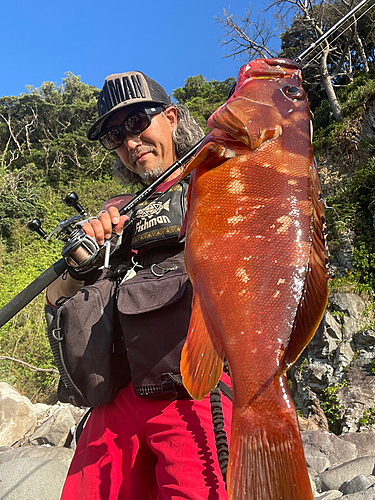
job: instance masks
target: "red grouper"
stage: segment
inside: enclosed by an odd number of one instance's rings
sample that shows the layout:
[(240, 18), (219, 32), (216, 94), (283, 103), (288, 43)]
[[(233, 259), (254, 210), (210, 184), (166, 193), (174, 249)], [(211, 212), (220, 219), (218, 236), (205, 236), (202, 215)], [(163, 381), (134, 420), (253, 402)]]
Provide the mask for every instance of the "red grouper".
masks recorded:
[(311, 145), (310, 115), (306, 94), (302, 87), (301, 71), (294, 61), (284, 59), (257, 59), (241, 67), (233, 95), (208, 120), (209, 132), (197, 155), (187, 167), (183, 175), (192, 172), (185, 225), (186, 239), (185, 260), (194, 291), (192, 313), (187, 339), (182, 352), (181, 369), (184, 385), (193, 398), (200, 399), (215, 387), (222, 371), (224, 358), (228, 361), (233, 388), (233, 410), (228, 471), (228, 497), (232, 500), (309, 500), (313, 498), (304, 456), (296, 412), (288, 390), (286, 371), (296, 360), (311, 339), (322, 317), (327, 301), (327, 254), (325, 240), (325, 225), (321, 190)]

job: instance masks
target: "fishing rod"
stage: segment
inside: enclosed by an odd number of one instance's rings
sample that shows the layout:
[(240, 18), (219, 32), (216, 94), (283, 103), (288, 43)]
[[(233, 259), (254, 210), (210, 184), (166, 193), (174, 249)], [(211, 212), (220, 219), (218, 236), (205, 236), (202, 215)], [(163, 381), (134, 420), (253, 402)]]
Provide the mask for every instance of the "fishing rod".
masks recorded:
[[(34, 232), (47, 241), (54, 235), (58, 236), (61, 235), (65, 245), (62, 251), (63, 257), (52, 265), (5, 305), (0, 311), (0, 328), (5, 324), (46, 288), (68, 268), (65, 257), (80, 247), (84, 249), (88, 255), (88, 259), (85, 262), (92, 260), (96, 257), (99, 247), (93, 238), (91, 238), (79, 227), (75, 227), (78, 222), (84, 218), (87, 214), (78, 201), (77, 193), (71, 192), (63, 200), (64, 204), (75, 209), (79, 213), (64, 221), (60, 222), (56, 228), (48, 236), (42, 228), (39, 219), (35, 218), (26, 227), (32, 232)], [(125, 215), (132, 211), (134, 207), (148, 198), (156, 188), (185, 163), (196, 153), (203, 140), (203, 138), (183, 156), (175, 162), (154, 181), (144, 189), (123, 207), (119, 211), (121, 215)]]
[(300, 62), (312, 51), (319, 45), (324, 41), (335, 31), (349, 18), (351, 17), (367, 3), (374, 0), (362, 0), (361, 2), (345, 15), (334, 25), (326, 32), (322, 35), (306, 49), (299, 55), (293, 59), (297, 62)]

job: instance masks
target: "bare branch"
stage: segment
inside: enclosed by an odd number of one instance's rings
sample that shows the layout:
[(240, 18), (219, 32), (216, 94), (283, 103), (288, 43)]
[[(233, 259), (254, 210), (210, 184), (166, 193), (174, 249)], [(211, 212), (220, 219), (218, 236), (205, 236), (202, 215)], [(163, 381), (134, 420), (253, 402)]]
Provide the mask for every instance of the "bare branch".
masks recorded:
[(58, 370), (52, 368), (48, 369), (39, 368), (32, 365), (21, 360), (7, 356), (0, 356), (0, 360), (6, 360), (15, 362), (23, 365), (35, 371), (49, 372), (59, 374)]

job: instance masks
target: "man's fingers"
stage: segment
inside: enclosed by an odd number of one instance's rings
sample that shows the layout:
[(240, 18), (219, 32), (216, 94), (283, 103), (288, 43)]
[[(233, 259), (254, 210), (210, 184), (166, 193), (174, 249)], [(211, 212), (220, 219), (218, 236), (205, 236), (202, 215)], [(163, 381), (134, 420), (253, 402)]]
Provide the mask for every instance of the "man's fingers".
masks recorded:
[(121, 215), (123, 216), (120, 216), (119, 223), (113, 226), (113, 231), (118, 235), (122, 233), (124, 226), (125, 222), (129, 219), (129, 217), (125, 215)]
[(102, 223), (99, 219), (95, 218), (90, 221), (91, 227), (91, 228), (94, 232), (94, 237), (99, 245), (103, 245), (104, 243), (105, 232)]
[(112, 206), (108, 208), (108, 212), (110, 216), (112, 222), (113, 228), (112, 226), (112, 231), (117, 234), (121, 234), (122, 231), (124, 226), (125, 221), (128, 220), (128, 216), (124, 215), (120, 216), (119, 212), (117, 208), (113, 206)]
[(82, 226), (83, 231), (88, 235), (93, 238), (95, 237), (95, 233), (89, 222), (85, 222)]
[(110, 214), (106, 211), (101, 211), (98, 217), (99, 220), (102, 225), (103, 233), (105, 239), (109, 239), (111, 237), (112, 233), (112, 223)]
[(85, 222), (82, 227), (82, 228), (87, 234), (95, 239), (99, 245), (103, 245), (105, 240), (106, 239), (110, 239), (112, 235), (112, 231), (118, 235), (122, 232), (124, 225), (125, 221), (128, 220), (128, 216), (124, 215), (120, 216), (118, 209), (114, 207), (109, 207), (108, 211), (101, 211), (97, 218), (90, 219), (90, 222)]

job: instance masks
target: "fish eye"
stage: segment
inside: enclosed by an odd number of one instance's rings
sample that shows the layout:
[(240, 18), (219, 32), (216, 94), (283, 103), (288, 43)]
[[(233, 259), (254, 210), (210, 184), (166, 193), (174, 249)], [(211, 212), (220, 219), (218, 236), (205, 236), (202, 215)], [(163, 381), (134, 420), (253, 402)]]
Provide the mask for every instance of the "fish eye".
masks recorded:
[(305, 98), (305, 94), (303, 90), (303, 89), (293, 86), (284, 86), (282, 90), (286, 97), (293, 99), (303, 99)]

